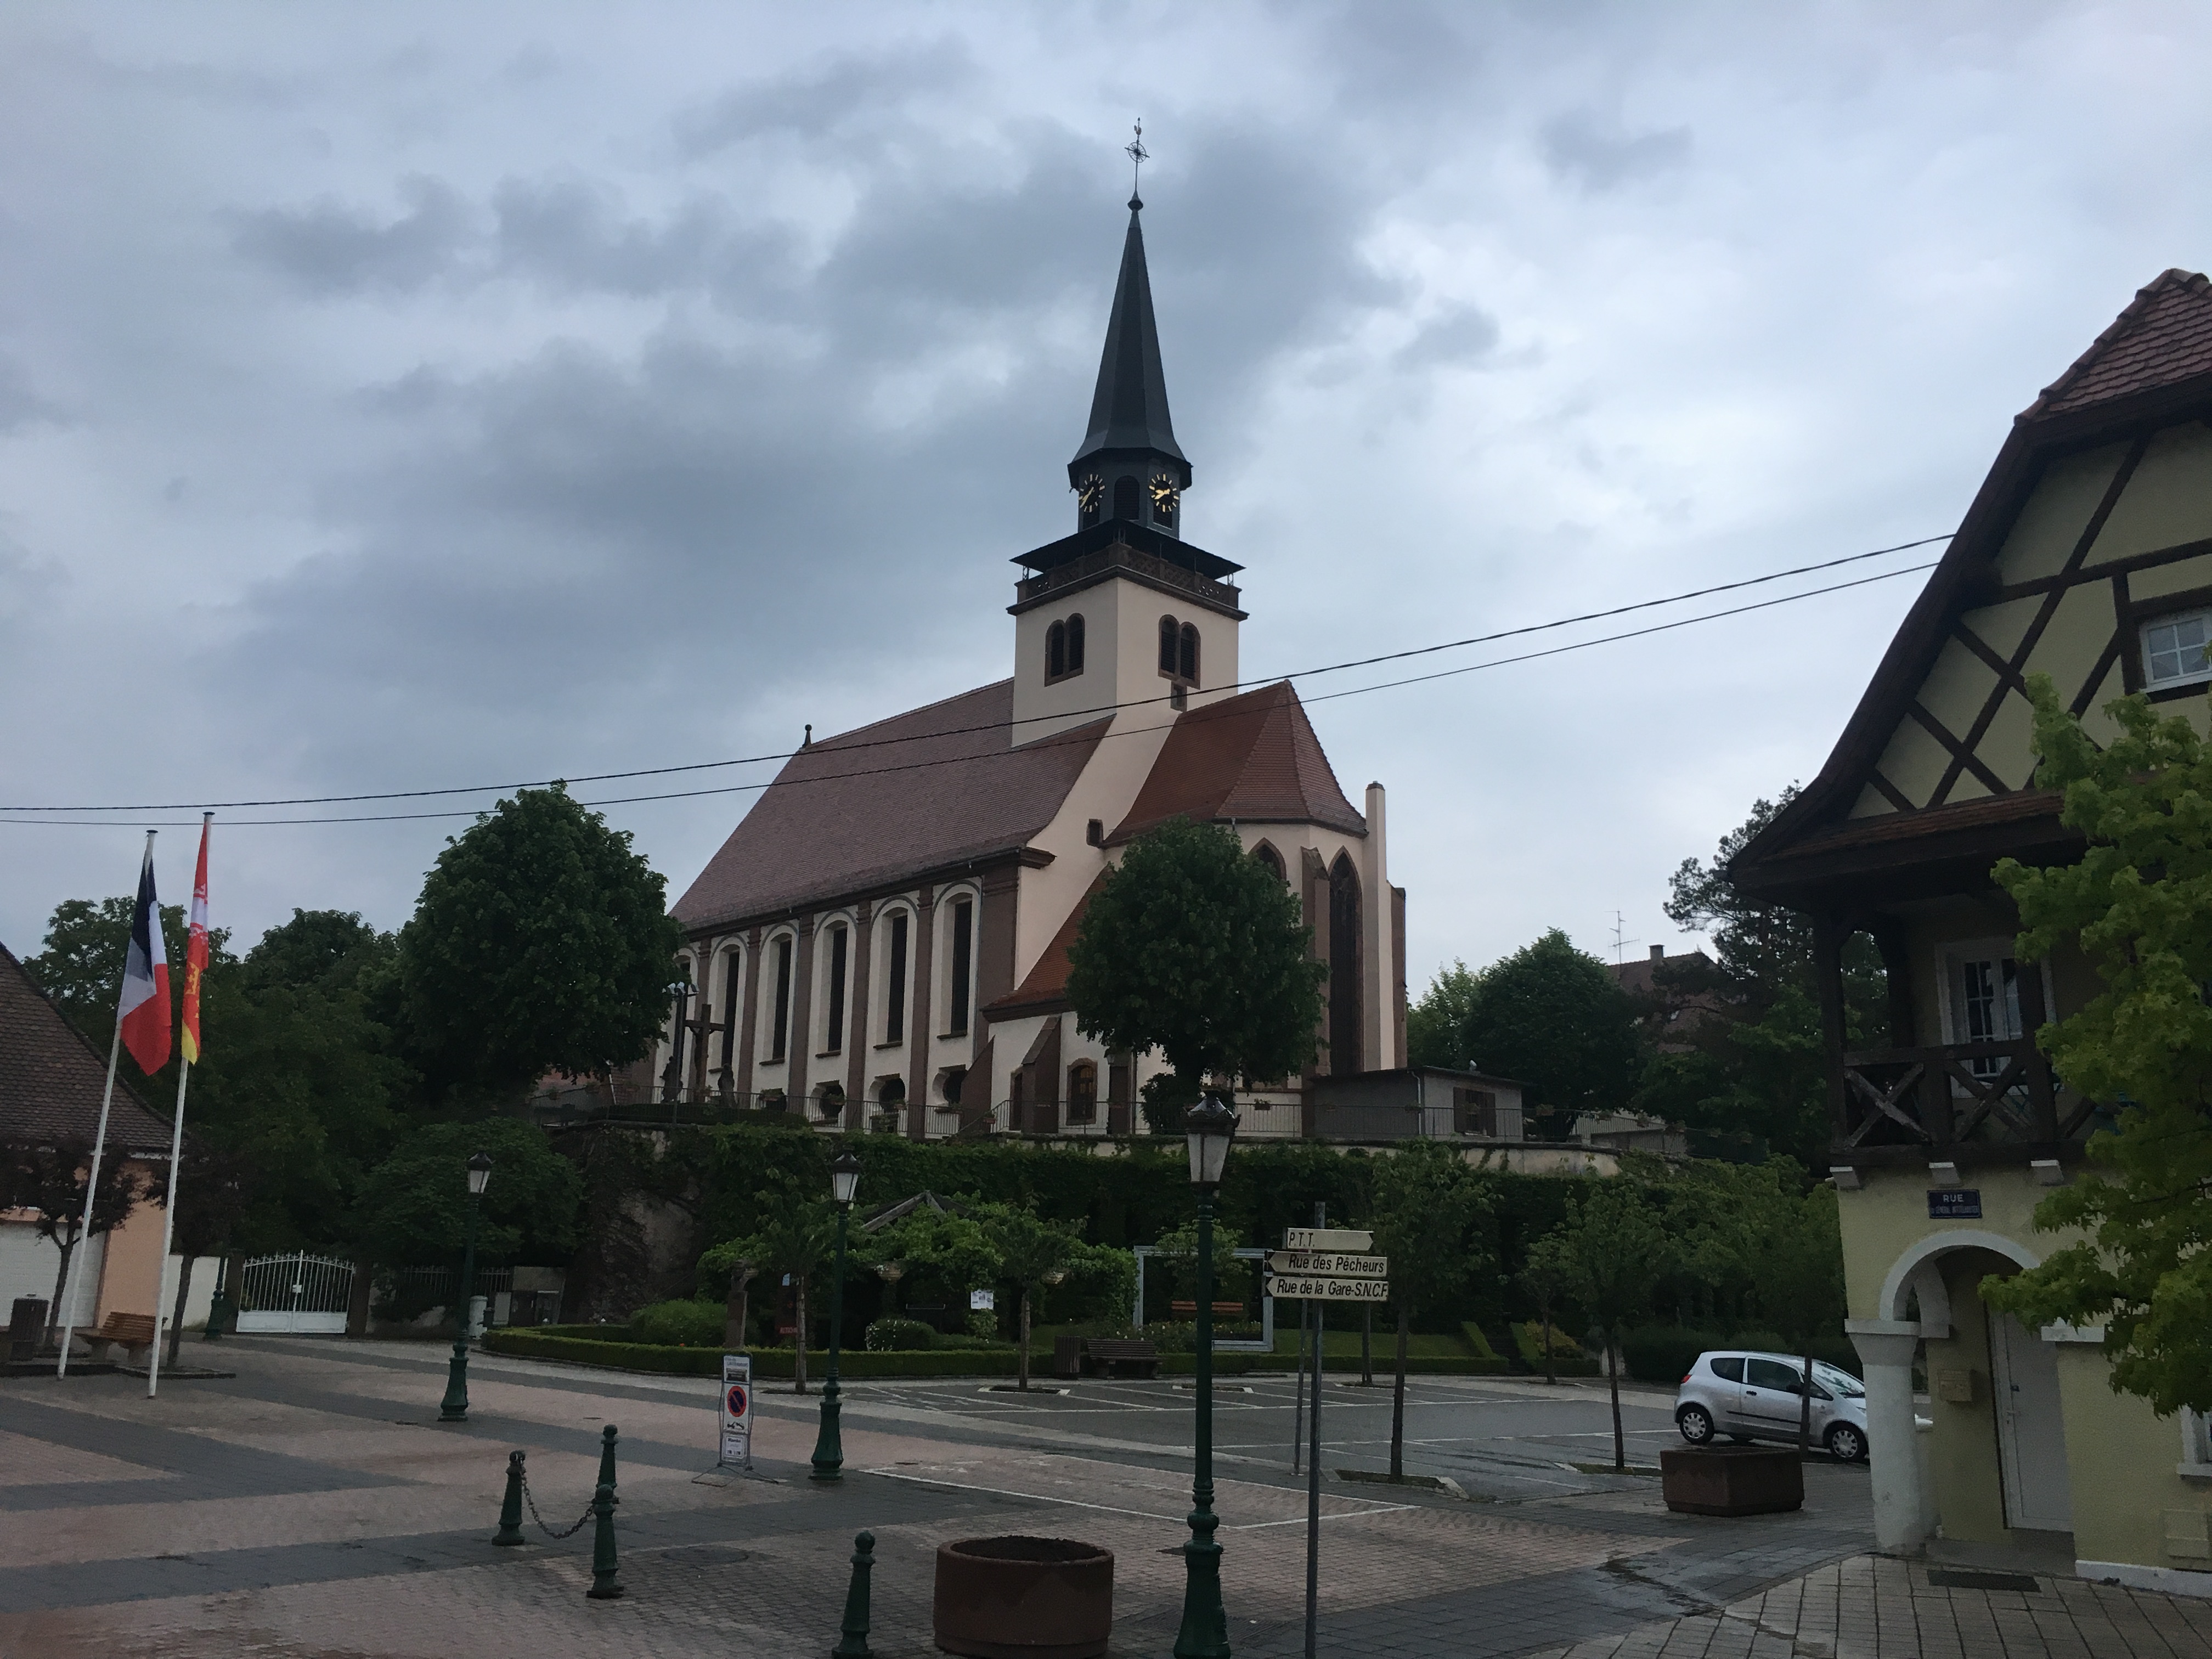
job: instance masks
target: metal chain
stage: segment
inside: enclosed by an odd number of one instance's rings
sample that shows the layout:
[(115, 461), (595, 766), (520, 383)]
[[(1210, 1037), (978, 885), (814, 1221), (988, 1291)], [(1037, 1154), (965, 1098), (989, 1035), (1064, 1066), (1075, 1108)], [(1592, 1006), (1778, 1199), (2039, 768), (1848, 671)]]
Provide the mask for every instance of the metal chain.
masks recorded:
[(587, 1503), (582, 1515), (575, 1523), (562, 1530), (556, 1531), (545, 1523), (538, 1511), (526, 1474), (521, 1483), (523, 1493), (533, 1520), (550, 1538), (556, 1541), (573, 1535), (593, 1517), (593, 1510), (591, 1503)]

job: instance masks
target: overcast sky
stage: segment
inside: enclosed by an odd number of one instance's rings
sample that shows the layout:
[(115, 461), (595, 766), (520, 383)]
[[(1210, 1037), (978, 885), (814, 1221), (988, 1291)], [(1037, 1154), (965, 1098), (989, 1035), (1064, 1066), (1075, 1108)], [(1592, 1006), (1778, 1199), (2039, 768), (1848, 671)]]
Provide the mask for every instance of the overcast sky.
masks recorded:
[[(1012, 556), (1073, 527), (1063, 466), (1082, 437), (1124, 221), (1129, 123), (1145, 118), (1146, 234), (1176, 431), (1195, 468), (1185, 533), (1245, 567), (1244, 668), (1255, 676), (1547, 620), (1950, 530), (2019, 410), (2161, 269), (2212, 260), (2212, 10), (2197, 4), (1599, 5), (10, 5), (0, 24), (0, 805), (222, 800), (534, 780), (776, 751), (1008, 673)], [(1416, 993), (1440, 962), (1486, 963), (1555, 924), (1600, 954), (1685, 944), (1660, 912), (1668, 873), (1820, 763), (1922, 577), (1407, 689), (1316, 702), (1380, 670), (1300, 683), (1346, 794), (1383, 781)], [(219, 826), (215, 913), (248, 940), (295, 907), (350, 908), (395, 927), (455, 820)], [(146, 821), (0, 827), (0, 940), (27, 955), (58, 900), (126, 890)], [(680, 893), (751, 799), (728, 794), (607, 808)], [(161, 837), (164, 896), (189, 887), (190, 828)]]

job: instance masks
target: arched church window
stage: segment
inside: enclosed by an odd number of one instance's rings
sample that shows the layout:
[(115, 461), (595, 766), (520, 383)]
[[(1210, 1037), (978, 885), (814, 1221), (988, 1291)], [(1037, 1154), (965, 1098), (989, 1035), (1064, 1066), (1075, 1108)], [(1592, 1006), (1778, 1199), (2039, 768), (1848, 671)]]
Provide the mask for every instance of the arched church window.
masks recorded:
[(1072, 675), (1083, 673), (1085, 665), (1085, 619), (1079, 613), (1068, 617), (1066, 623), (1066, 672)]
[(1158, 669), (1160, 672), (1171, 675), (1176, 673), (1179, 656), (1179, 634), (1176, 621), (1171, 617), (1162, 617), (1159, 624)]
[(1064, 623), (1055, 621), (1049, 625), (1046, 635), (1045, 671), (1048, 680), (1059, 678), (1067, 672), (1066, 655), (1066, 629)]
[(1067, 1121), (1070, 1125), (1095, 1123), (1097, 1117), (1097, 1066), (1093, 1061), (1083, 1060), (1070, 1066), (1067, 1075)]
[(1116, 479), (1114, 488), (1113, 516), (1118, 520), (1138, 520), (1141, 519), (1139, 483), (1134, 477), (1126, 475)]
[(1347, 854), (1340, 853), (1329, 873), (1328, 1027), (1330, 1073), (1341, 1077), (1363, 1071), (1362, 948), (1362, 896), (1358, 875)]
[(1200, 676), (1199, 635), (1194, 624), (1183, 623), (1180, 630), (1176, 672), (1182, 678), (1194, 684), (1198, 683)]
[(1286, 871), (1282, 857), (1271, 844), (1263, 842), (1255, 848), (1251, 856), (1271, 872), (1279, 880), (1286, 880)]

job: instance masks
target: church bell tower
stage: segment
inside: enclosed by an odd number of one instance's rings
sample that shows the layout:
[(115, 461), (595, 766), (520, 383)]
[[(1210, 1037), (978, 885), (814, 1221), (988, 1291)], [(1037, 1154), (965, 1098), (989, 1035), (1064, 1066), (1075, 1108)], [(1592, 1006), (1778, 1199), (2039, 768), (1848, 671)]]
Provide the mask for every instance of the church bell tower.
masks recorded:
[(1192, 469), (1175, 439), (1170, 413), (1143, 240), (1140, 198), (1133, 194), (1128, 203), (1130, 218), (1086, 434), (1068, 467), (1069, 483), (1077, 495), (1079, 531), (1109, 520), (1143, 524), (1172, 536), (1179, 536), (1182, 496), (1191, 483)]

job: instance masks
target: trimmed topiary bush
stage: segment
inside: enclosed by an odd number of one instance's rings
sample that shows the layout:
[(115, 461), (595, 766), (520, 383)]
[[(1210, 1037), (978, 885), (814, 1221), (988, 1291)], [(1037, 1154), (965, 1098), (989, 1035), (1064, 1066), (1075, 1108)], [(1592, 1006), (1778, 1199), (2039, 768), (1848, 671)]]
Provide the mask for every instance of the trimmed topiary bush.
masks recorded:
[(883, 1317), (872, 1322), (866, 1328), (864, 1338), (864, 1348), (870, 1352), (912, 1352), (930, 1350), (936, 1344), (936, 1334), (932, 1327), (921, 1321), (899, 1317)]
[(672, 1300), (648, 1305), (631, 1315), (628, 1334), (634, 1342), (655, 1346), (721, 1348), (726, 1328), (726, 1309), (723, 1304), (690, 1300)]

